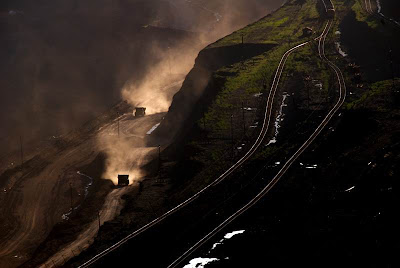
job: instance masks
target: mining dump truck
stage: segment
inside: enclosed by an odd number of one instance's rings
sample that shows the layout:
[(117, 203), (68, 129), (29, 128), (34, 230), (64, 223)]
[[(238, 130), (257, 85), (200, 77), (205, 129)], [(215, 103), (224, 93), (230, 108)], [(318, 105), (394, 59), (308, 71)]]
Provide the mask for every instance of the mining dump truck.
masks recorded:
[(145, 116), (146, 112), (146, 108), (144, 107), (137, 107), (135, 110), (135, 117), (141, 117)]
[(118, 175), (118, 186), (124, 187), (122, 186), (128, 186), (129, 184), (129, 175)]

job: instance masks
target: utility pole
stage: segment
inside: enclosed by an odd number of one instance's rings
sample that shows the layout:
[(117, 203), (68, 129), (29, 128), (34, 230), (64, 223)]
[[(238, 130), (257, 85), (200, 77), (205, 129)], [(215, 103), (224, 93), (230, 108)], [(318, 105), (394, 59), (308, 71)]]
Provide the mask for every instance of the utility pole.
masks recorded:
[(64, 261), (64, 264), (67, 262), (63, 254), (61, 254), (62, 257)]
[(68, 184), (70, 185), (70, 192), (71, 206), (71, 212), (73, 209), (73, 196), (72, 187), (72, 183)]
[(161, 166), (161, 147), (159, 144), (158, 149), (158, 169), (160, 172)]
[(114, 28), (114, 24), (113, 26), (114, 22), (114, 2), (115, 1), (111, 0), (111, 35), (113, 38)]
[(243, 132), (245, 138), (246, 135), (246, 127), (245, 116), (245, 112), (244, 103), (242, 100), (242, 112), (243, 128)]
[(208, 144), (208, 134), (206, 128), (206, 124), (205, 111), (203, 115), (203, 121), (202, 119), (203, 123), (203, 126), (204, 136), (206, 144)]
[(389, 59), (391, 67), (392, 77), (392, 90), (395, 90), (395, 77), (394, 70), (393, 59), (392, 48), (389, 48)]
[(22, 136), (20, 136), (20, 146), (21, 160), (21, 168), (24, 164), (23, 153), (23, 143)]
[(118, 116), (117, 120), (118, 124), (117, 122), (118, 128), (117, 126), (118, 130), (118, 139), (120, 136), (120, 115), (118, 111), (117, 117)]
[(170, 50), (170, 46), (167, 47), (168, 51), (168, 59), (169, 71), (170, 77), (172, 75), (171, 66), (171, 59)]
[(232, 157), (233, 159), (234, 147), (234, 143), (233, 128), (233, 115), (231, 115), (231, 135), (232, 151)]
[(100, 212), (99, 210), (97, 214), (98, 216), (98, 233), (99, 239), (101, 239), (100, 234), (100, 225), (101, 227), (100, 220)]

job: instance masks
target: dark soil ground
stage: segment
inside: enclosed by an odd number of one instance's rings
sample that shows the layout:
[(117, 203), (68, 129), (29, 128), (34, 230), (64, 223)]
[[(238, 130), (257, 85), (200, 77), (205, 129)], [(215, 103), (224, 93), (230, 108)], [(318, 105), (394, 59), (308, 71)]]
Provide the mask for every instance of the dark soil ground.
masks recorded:
[(382, 8), (381, 12), (385, 15), (399, 22), (400, 20), (400, 2), (395, 0), (380, 0), (381, 4), (381, 8)]
[[(400, 130), (398, 122), (386, 114), (363, 110), (344, 112), (343, 119), (326, 139), (321, 139), (309, 150), (301, 158), (269, 196), (226, 230), (246, 230), (245, 234), (225, 243), (210, 254), (206, 253), (211, 249), (211, 242), (198, 252), (196, 256), (220, 258), (222, 261), (208, 266), (213, 267), (241, 267), (246, 264), (251, 266), (270, 263), (285, 266), (292, 264), (316, 267), (398, 267), (397, 253), (400, 248), (398, 224), (399, 183), (397, 179), (400, 171), (399, 161), (400, 149), (399, 136)], [(306, 169), (298, 163), (318, 164), (318, 169)]]
[[(342, 33), (341, 36), (341, 43), (344, 44), (352, 58), (360, 65), (364, 75), (364, 79), (368, 82), (374, 82), (382, 80), (391, 79), (392, 77), (391, 59), (394, 59), (394, 66), (393, 71), (396, 77), (400, 75), (400, 50), (398, 49), (400, 46), (400, 41), (398, 37), (400, 33), (400, 29), (393, 27), (388, 24), (378, 29), (371, 29), (366, 23), (356, 20), (354, 12), (349, 12), (341, 22), (340, 27)], [(392, 54), (390, 54), (389, 50), (392, 50)]]

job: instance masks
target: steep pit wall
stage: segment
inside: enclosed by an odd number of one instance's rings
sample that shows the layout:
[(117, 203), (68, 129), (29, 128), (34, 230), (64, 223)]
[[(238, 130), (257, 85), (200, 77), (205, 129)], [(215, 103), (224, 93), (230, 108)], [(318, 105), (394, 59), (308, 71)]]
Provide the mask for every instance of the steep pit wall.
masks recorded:
[(189, 131), (192, 129), (193, 125), (201, 116), (212, 102), (219, 91), (223, 86), (225, 80), (223, 76), (234, 75), (234, 73), (225, 74), (220, 72), (218, 78), (212, 75), (221, 68), (259, 55), (269, 50), (276, 45), (270, 44), (236, 44), (238, 45), (219, 47), (208, 47), (201, 51), (196, 59), (194, 68), (188, 74), (179, 92), (174, 96), (173, 101), (166, 116), (159, 127), (154, 134), (158, 139), (173, 140), (173, 148), (174, 153), (178, 149), (176, 145), (180, 144)]

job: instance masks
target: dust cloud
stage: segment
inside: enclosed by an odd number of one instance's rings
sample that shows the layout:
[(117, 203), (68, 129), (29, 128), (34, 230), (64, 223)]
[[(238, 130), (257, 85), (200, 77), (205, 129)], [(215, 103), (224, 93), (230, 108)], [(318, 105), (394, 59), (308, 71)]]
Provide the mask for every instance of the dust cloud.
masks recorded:
[(179, 89), (184, 79), (185, 75), (193, 66), (194, 61), (198, 51), (200, 48), (199, 44), (205, 44), (200, 41), (190, 46), (186, 45), (179, 45), (165, 49), (158, 46), (153, 48), (153, 51), (157, 51), (160, 58), (160, 61), (152, 66), (147, 72), (141, 80), (131, 79), (126, 82), (121, 91), (122, 98), (127, 101), (134, 107), (146, 107), (146, 115), (164, 112), (167, 112), (172, 100), (172, 98), (177, 89)]
[[(74, 1), (62, 0), (42, 0), (33, 2), (28, 0), (4, 0), (0, 5), (0, 58), (0, 88), (0, 158), (12, 151), (17, 155), (19, 148), (19, 136), (23, 136), (25, 145), (37, 146), (38, 142), (62, 135), (105, 112), (122, 99), (128, 101), (133, 107), (146, 106), (148, 115), (167, 111), (186, 74), (191, 70), (198, 52), (208, 44), (239, 28), (260, 18), (281, 5), (284, 0), (176, 0), (172, 1), (152, 0), (121, 0), (117, 1), (97, 0)], [(123, 158), (131, 158), (125, 155), (119, 156), (108, 149), (110, 157)]]
[(115, 185), (119, 184), (117, 179), (118, 175), (129, 175), (130, 184), (138, 181), (146, 175), (141, 168), (146, 163), (151, 160), (150, 155), (156, 152), (157, 148), (145, 147), (140, 147), (138, 143), (128, 139), (119, 139), (115, 137), (104, 137), (99, 140), (99, 144), (107, 155), (106, 164), (106, 168), (102, 178), (111, 180)]
[[(151, 65), (146, 65), (142, 78), (128, 79), (121, 90), (121, 97), (134, 107), (146, 107), (146, 113), (149, 115), (167, 112), (171, 104), (174, 95), (180, 87), (186, 74), (192, 69), (199, 51), (209, 44), (237, 29), (268, 14), (275, 6), (263, 1), (221, 1), (217, 3), (210, 1), (169, 1), (175, 14), (174, 20), (168, 21), (158, 21), (145, 27), (157, 27), (181, 30), (195, 31), (196, 33), (185, 38), (179, 42), (172, 43), (168, 40), (162, 43), (149, 44), (152, 52), (156, 55), (158, 60)], [(112, 180), (117, 185), (117, 174), (129, 174), (132, 182), (145, 176), (140, 166), (149, 161), (151, 152), (157, 151), (157, 148), (146, 148), (144, 143), (127, 139), (118, 139), (108, 136), (104, 136), (99, 139), (99, 144), (107, 154), (106, 169), (103, 178)], [(202, 15), (192, 19), (187, 16), (192, 16), (197, 12)]]
[(174, 20), (154, 23), (159, 27), (185, 29), (189, 31), (197, 31), (195, 36), (191, 37), (190, 41), (179, 43), (174, 46), (163, 47), (155, 45), (152, 46), (152, 50), (160, 58), (159, 62), (150, 67), (144, 75), (142, 79), (132, 79), (127, 81), (122, 89), (122, 98), (126, 100), (134, 107), (138, 107), (142, 106), (147, 108), (147, 113), (151, 114), (168, 111), (174, 92), (167, 87), (178, 80), (183, 79), (183, 75), (188, 73), (192, 67), (199, 51), (207, 45), (243, 26), (264, 16), (283, 3), (283, 1), (264, 1), (256, 0), (244, 1), (240, 0), (232, 1), (196, 1), (178, 0), (169, 2), (175, 9), (176, 7)]

